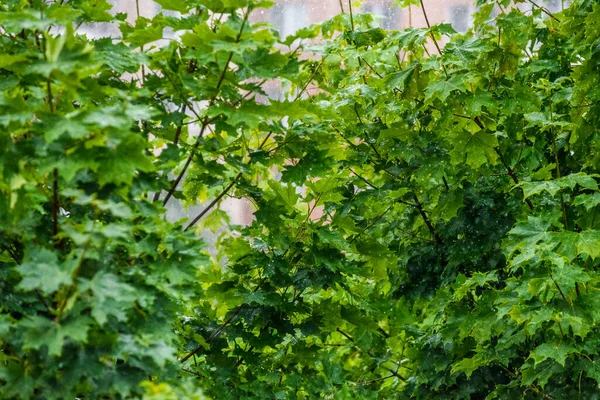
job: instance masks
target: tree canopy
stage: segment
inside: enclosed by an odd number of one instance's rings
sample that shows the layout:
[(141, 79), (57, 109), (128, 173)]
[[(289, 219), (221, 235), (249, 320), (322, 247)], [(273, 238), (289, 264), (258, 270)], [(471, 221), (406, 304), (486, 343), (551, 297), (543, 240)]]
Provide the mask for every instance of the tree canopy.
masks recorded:
[[(147, 399), (307, 399), (311, 398), (536, 399), (600, 398), (600, 273), (600, 190), (600, 4), (592, 0), (574, 0), (560, 13), (551, 13), (542, 1), (527, 1), (532, 10), (523, 11), (508, 0), (478, 0), (471, 30), (458, 34), (448, 23), (388, 32), (378, 27), (371, 16), (347, 12), (282, 39), (268, 24), (253, 22), (252, 14), (273, 4), (267, 0), (156, 0), (164, 10), (152, 18), (111, 13), (107, 0), (4, 0), (0, 12), (0, 399), (142, 398)], [(228, 197), (245, 198), (255, 209), (249, 226), (234, 225), (218, 204)], [(187, 206), (203, 204), (203, 211), (188, 220), (169, 222), (164, 211), (175, 198)], [(120, 27), (119, 38), (88, 38), (80, 29), (95, 23)], [(201, 238), (206, 231), (217, 232), (216, 253)], [(426, 14), (429, 1), (403, 0), (398, 6), (418, 5)]]

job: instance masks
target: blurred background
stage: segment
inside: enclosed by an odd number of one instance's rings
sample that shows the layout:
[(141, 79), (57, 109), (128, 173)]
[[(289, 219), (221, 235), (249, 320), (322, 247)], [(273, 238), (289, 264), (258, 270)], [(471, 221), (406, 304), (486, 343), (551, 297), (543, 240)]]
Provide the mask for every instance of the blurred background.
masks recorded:
[[(292, 34), (299, 29), (315, 23), (323, 22), (341, 12), (341, 7), (348, 13), (348, 0), (292, 0), (274, 0), (276, 5), (268, 10), (261, 9), (256, 11), (253, 16), (254, 21), (269, 22), (274, 25), (282, 37)], [(416, 6), (402, 9), (393, 5), (394, 0), (363, 0), (361, 6), (352, 8), (355, 13), (370, 13), (376, 17), (381, 28), (388, 29), (401, 29), (409, 27), (425, 27), (425, 21), (420, 7)], [(452, 24), (455, 30), (462, 32), (466, 31), (471, 23), (471, 15), (475, 10), (475, 0), (423, 0), (431, 24), (446, 22)], [(152, 17), (160, 11), (162, 7), (150, 0), (108, 0), (114, 7), (114, 12), (127, 13), (132, 21), (136, 18), (138, 6), (140, 15), (146, 17)], [(100, 26), (89, 26), (86, 30), (89, 35), (95, 37), (119, 35), (118, 28), (111, 26), (104, 25)], [(536, 0), (551, 12), (560, 12), (564, 0)], [(519, 8), (525, 11), (532, 6), (528, 3)]]
[[(340, 13), (349, 11), (348, 0), (274, 0), (276, 5), (269, 9), (258, 9), (251, 16), (252, 22), (270, 22), (279, 32), (280, 36), (284, 38), (309, 25), (322, 22)], [(426, 23), (420, 6), (402, 8), (393, 5), (395, 0), (363, 0), (360, 6), (353, 7), (353, 13), (371, 13), (381, 28), (391, 30), (426, 27)], [(471, 14), (475, 11), (475, 0), (423, 0), (431, 24), (445, 22), (451, 24), (457, 32), (464, 32), (469, 28), (472, 22)], [(149, 18), (161, 12), (161, 7), (152, 0), (109, 0), (113, 5), (113, 13), (126, 13), (130, 22), (134, 22), (138, 15)], [(223, 199), (219, 208), (228, 215), (231, 223), (238, 225), (249, 225), (253, 219), (253, 208), (247, 200), (229, 196)], [(201, 204), (194, 205), (187, 208), (177, 199), (172, 199), (167, 206), (167, 218), (172, 221), (193, 217), (201, 212), (205, 205)], [(99, 23), (82, 26), (79, 32), (87, 34), (89, 38), (114, 37), (121, 36), (116, 24)], [(532, 0), (546, 8), (551, 12), (559, 12), (567, 0)], [(211, 245), (221, 232), (209, 233), (204, 230), (203, 235)], [(530, 0), (518, 6), (525, 13), (532, 8)], [(177, 12), (165, 11), (165, 14), (176, 16)], [(165, 38), (173, 35), (165, 31)], [(190, 132), (198, 127), (189, 126)], [(278, 97), (274, 91), (273, 97)]]

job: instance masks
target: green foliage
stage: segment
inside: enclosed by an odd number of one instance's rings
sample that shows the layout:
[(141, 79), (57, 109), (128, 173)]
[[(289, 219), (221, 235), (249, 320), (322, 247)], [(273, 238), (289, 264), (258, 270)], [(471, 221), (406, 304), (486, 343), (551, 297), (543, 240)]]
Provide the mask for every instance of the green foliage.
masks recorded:
[[(252, 12), (273, 2), (257, 0), (157, 1), (166, 12), (130, 23), (124, 15), (111, 15), (108, 1), (33, 2), (5, 1), (0, 9), (0, 398), (114, 398), (179, 399), (308, 398), (529, 399), (598, 398), (600, 324), (600, 230), (599, 67), (600, 7), (592, 0), (578, 0), (555, 16), (539, 4), (526, 14), (504, 2), (479, 1), (473, 29), (459, 35), (447, 24), (389, 32), (376, 28), (370, 16), (342, 14), (283, 39), (267, 25), (253, 23)], [(228, 196), (247, 199), (255, 209), (251, 225), (235, 226), (219, 205)], [(119, 25), (121, 39), (92, 39), (76, 32), (90, 22)], [(176, 200), (187, 206), (205, 204), (202, 212), (187, 221), (168, 222), (164, 212)], [(213, 253), (200, 237), (210, 230), (217, 238)], [(396, 2), (402, 6), (423, 4), (413, 0)]]

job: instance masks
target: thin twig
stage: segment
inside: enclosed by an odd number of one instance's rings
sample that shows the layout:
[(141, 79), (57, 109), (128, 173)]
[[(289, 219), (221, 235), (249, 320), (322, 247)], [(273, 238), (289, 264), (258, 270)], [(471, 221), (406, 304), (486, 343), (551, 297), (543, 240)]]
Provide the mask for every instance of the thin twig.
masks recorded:
[(352, 168), (348, 167), (348, 168), (352, 174), (359, 178), (361, 180), (374, 189), (378, 190), (379, 188), (374, 185), (368, 181), (368, 180), (363, 177), (355, 172)]
[[(509, 165), (505, 159), (503, 154), (499, 149), (495, 148), (495, 150), (506, 169), (508, 174), (516, 185), (519, 185), (520, 181), (519, 181), (518, 177)], [(533, 211), (534, 207), (530, 199), (525, 199), (527, 205), (528, 205), (529, 209)], [(524, 193), (523, 188), (521, 188), (521, 189), (524, 195)]]
[(445, 246), (443, 241), (435, 229), (433, 225), (427, 216), (417, 196), (416, 192), (413, 192), (416, 207), (418, 210), (426, 225), (430, 232), (433, 236), (438, 244), (443, 247)]
[(384, 377), (367, 381), (360, 382), (359, 384), (362, 385), (367, 385), (375, 383), (381, 381), (389, 379), (395, 377), (395, 376), (396, 375), (392, 374), (391, 375)]
[(365, 57), (360, 56), (359, 57), (369, 68), (370, 69), (381, 79), (385, 78), (384, 77), (368, 63), (364, 58)]
[[(425, 20), (427, 26), (429, 30), (431, 30), (431, 27), (427, 14), (424, 4), (423, 0), (419, 0)], [(433, 33), (430, 31), (430, 37), (431, 37), (436, 48), (441, 58), (442, 54), (442, 51)], [(447, 77), (448, 75), (445, 66), (441, 60), (440, 61), (441, 65), (444, 72)]]
[[(173, 142), (174, 145), (178, 145), (178, 144), (182, 130), (183, 125), (183, 120), (182, 118), (182, 122), (178, 125), (176, 130), (175, 135)], [(183, 104), (180, 112), (184, 114), (184, 119), (187, 106), (186, 104)]]
[(293, 101), (297, 101), (304, 93), (314, 78), (314, 77), (318, 71), (321, 67), (323, 63), (328, 56), (325, 56), (320, 62), (310, 76), (301, 90), (295, 97)]
[[(167, 204), (189, 167), (197, 149), (199, 147), (200, 141), (209, 122), (208, 117), (205, 117), (202, 124), (201, 131), (198, 137), (190, 155), (187, 160), (181, 172), (171, 186), (163, 202), (163, 207)], [(225, 76), (233, 56), (233, 52), (230, 52), (229, 56), (217, 83), (216, 91), (209, 103), (208, 108), (210, 108), (214, 103), (219, 94), (219, 91), (224, 81)], [(245, 14), (240, 30), (236, 36), (235, 43), (239, 43), (249, 17), (251, 11), (250, 7)], [(196, 112), (190, 107), (194, 113)]]
[(544, 7), (539, 5), (533, 1), (531, 0), (526, 0), (530, 3), (541, 10), (541, 11), (547, 15), (551, 18), (560, 23), (561, 21), (552, 14), (549, 10)]
[(353, 14), (352, 4), (352, 0), (348, 0), (349, 12), (350, 16), (351, 26), (352, 31), (354, 31), (355, 28)]
[(344, 336), (349, 340), (352, 342), (354, 342), (354, 338), (353, 338), (349, 335), (343, 331), (339, 328), (336, 328), (337, 333), (338, 332)]
[[(219, 327), (206, 341), (207, 345), (208, 344), (221, 333), (224, 328), (232, 322), (235, 318), (247, 305), (244, 303), (237, 307), (229, 318), (222, 324)], [(181, 364), (186, 361), (200, 351), (203, 347), (203, 345), (200, 345), (194, 349), (180, 360)], [(260, 288), (259, 284), (254, 291), (255, 292)]]
[(349, 244), (353, 243), (356, 240), (373, 226), (391, 210), (393, 206), (393, 204), (389, 206), (388, 207), (383, 213), (378, 216), (370, 223), (359, 233), (355, 236), (349, 241)]
[(231, 182), (204, 210), (196, 217), (195, 217), (185, 229), (184, 231), (187, 232), (191, 228), (205, 215), (227, 194), (236, 183), (241, 176), (243, 172), (239, 172), (234, 178)]
[(58, 169), (54, 167), (53, 172), (53, 199), (52, 208), (53, 228), (52, 230), (56, 249), (60, 243), (56, 237), (58, 233), (58, 217), (59, 211), (58, 188)]
[(202, 137), (207, 126), (206, 121), (202, 126), (199, 136), (194, 145), (191, 152), (186, 161), (182, 170), (173, 182), (163, 201), (163, 206), (165, 206), (168, 202), (178, 186), (190, 165), (195, 155), (196, 150), (199, 146), (200, 142), (200, 138)]

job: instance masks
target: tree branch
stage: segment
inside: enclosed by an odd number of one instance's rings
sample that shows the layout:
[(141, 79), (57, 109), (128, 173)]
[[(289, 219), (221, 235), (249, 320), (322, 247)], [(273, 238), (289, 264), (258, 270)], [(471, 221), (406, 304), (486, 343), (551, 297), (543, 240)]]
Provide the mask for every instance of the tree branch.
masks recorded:
[(538, 8), (544, 13), (550, 17), (551, 18), (560, 23), (561, 21), (552, 14), (548, 9), (544, 7), (539, 5), (533, 1), (531, 0), (527, 0), (529, 3)]
[(175, 191), (177, 187), (183, 178), (192, 161), (196, 151), (200, 143), (200, 139), (203, 135), (207, 126), (206, 120), (202, 125), (202, 127), (199, 136), (194, 145), (190, 154), (187, 159), (181, 172), (176, 178), (172, 184), (163, 201), (163, 206), (167, 206), (166, 205)]
[(196, 217), (195, 217), (185, 229), (186, 232), (191, 228), (205, 215), (227, 194), (236, 183), (238, 179), (243, 175), (240, 171), (234, 178), (231, 182), (204, 210)]
[(58, 233), (58, 216), (59, 212), (58, 189), (58, 169), (54, 167), (53, 172), (53, 191), (52, 214), (53, 221), (52, 230), (53, 235), (55, 248), (59, 247), (59, 242), (56, 236)]
[[(196, 151), (199, 146), (202, 137), (208, 124), (214, 120), (214, 118), (209, 121), (208, 117), (204, 117), (200, 133), (190, 155), (187, 160), (182, 170), (171, 186), (163, 202), (163, 207), (167, 204), (179, 184), (183, 178), (192, 161)], [(234, 53), (232, 50), (229, 55), (215, 89), (216, 91), (209, 103), (208, 108), (210, 108), (214, 103), (219, 94), (220, 89), (224, 81), (225, 76)], [(241, 27), (236, 37), (235, 41), (236, 45), (240, 41), (243, 31), (248, 20), (251, 9), (249, 8), (245, 14)], [(189, 107), (193, 110), (193, 108)]]
[(433, 225), (427, 216), (415, 192), (413, 190), (413, 194), (415, 201), (415, 205), (424, 221), (430, 232), (433, 236), (438, 244), (443, 247), (445, 247), (445, 245), (443, 241), (433, 226)]
[[(183, 119), (182, 122), (177, 127), (175, 135), (173, 142), (174, 145), (177, 145), (179, 141), (183, 125)], [(187, 106), (185, 103), (181, 108), (181, 113), (185, 114)]]
[[(214, 338), (218, 336), (223, 329), (233, 321), (236, 316), (240, 313), (243, 308), (245, 308), (246, 304), (242, 304), (236, 308), (230, 317), (205, 341), (208, 345)], [(203, 347), (202, 344), (194, 349), (180, 360), (180, 364), (186, 361), (200, 351)], [(256, 290), (254, 291), (258, 290), (258, 286)]]
[(371, 183), (366, 179), (360, 175), (355, 172), (352, 168), (348, 167), (351, 173), (367, 184), (369, 186), (373, 188), (374, 189), (378, 190), (381, 189), (377, 187)]
[[(431, 30), (431, 26), (427, 15), (423, 0), (419, 0), (425, 20), (428, 29)], [(442, 54), (442, 51), (433, 33), (430, 32), (430, 37), (431, 37), (436, 48), (441, 58)], [(441, 65), (445, 75), (448, 76), (445, 66), (441, 60), (440, 61)]]
[(355, 29), (353, 14), (352, 3), (351, 5), (352, 0), (348, 0), (349, 12), (350, 16), (351, 28), (353, 32)]
[(356, 240), (373, 226), (391, 210), (393, 206), (393, 204), (389, 206), (388, 207), (383, 213), (378, 216), (370, 223), (359, 233), (355, 236), (349, 241), (349, 244), (353, 243)]
[[(520, 182), (518, 178), (518, 177), (506, 161), (503, 154), (502, 153), (499, 149), (495, 149), (495, 150), (506, 169), (508, 174), (517, 186)], [(534, 211), (534, 207), (530, 199), (525, 200), (530, 210)], [(523, 188), (521, 188), (522, 193), (524, 194)]]

